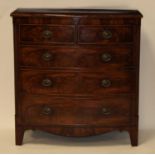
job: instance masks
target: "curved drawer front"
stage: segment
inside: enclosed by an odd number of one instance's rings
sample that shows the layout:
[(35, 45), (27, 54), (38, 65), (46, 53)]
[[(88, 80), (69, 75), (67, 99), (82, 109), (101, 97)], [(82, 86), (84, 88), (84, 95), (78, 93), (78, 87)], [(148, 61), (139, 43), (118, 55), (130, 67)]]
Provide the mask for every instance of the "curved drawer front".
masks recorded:
[(103, 99), (75, 99), (65, 98), (61, 99), (61, 98), (57, 99), (46, 97), (47, 96), (43, 97), (40, 96), (39, 98), (35, 97), (25, 97), (22, 104), (22, 108), (23, 120), (29, 124), (38, 125), (93, 125), (113, 126), (120, 125), (125, 125), (129, 123), (130, 117), (129, 116), (132, 99), (131, 96), (127, 96), (123, 97), (115, 96), (106, 97), (102, 100)]
[(129, 65), (135, 65), (135, 61), (134, 63), (135, 57), (134, 52), (132, 52), (132, 49), (128, 47), (82, 47), (78, 48), (64, 47), (33, 47), (30, 46), (26, 47), (21, 47), (19, 52), (20, 58), (20, 66), (25, 67), (35, 67), (60, 68), (80, 68), (100, 70), (104, 70), (105, 67), (111, 68), (118, 68), (123, 67)]
[(129, 93), (134, 92), (134, 89), (135, 83), (136, 82), (132, 81), (134, 74), (132, 74), (131, 70), (130, 72), (124, 71), (106, 71), (97, 73), (87, 72), (66, 72), (46, 71), (26, 70), (21, 72), (21, 91), (27, 93), (37, 94), (60, 95), (101, 95), (109, 93), (119, 94), (122, 93)]
[(133, 32), (132, 27), (128, 26), (79, 26), (79, 30), (78, 41), (80, 44), (90, 44), (88, 43), (95, 44), (107, 44), (124, 43), (129, 43), (133, 42)]
[(42, 44), (50, 43), (51, 44), (67, 44), (74, 43), (74, 35), (75, 27), (73, 26), (63, 26), (41, 25), (20, 25), (20, 42), (26, 43), (29, 44), (37, 43)]

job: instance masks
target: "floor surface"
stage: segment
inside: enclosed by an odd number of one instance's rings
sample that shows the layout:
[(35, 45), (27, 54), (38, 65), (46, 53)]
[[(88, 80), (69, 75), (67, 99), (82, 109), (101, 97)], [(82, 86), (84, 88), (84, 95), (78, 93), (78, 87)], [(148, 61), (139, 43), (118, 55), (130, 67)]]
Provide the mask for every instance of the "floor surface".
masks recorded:
[(70, 138), (52, 135), (44, 132), (38, 131), (27, 131), (25, 132), (24, 141), (22, 146), (16, 146), (14, 143), (14, 129), (1, 129), (0, 132), (0, 153), (155, 153), (155, 130), (145, 131), (140, 131), (139, 136), (139, 146), (137, 147), (131, 147), (128, 133), (126, 132), (113, 132), (98, 136), (89, 137), (85, 138)]

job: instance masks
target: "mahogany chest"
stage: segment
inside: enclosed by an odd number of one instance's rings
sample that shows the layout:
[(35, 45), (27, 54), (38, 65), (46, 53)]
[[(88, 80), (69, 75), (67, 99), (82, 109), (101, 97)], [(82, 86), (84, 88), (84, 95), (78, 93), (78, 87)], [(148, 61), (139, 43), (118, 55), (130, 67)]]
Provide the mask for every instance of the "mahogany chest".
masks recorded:
[(136, 10), (127, 10), (77, 9), (17, 9), (10, 15), (13, 16), (14, 34), (15, 89), (15, 108), (16, 144), (21, 146), (23, 139), (24, 131), (29, 129), (46, 131), (58, 135), (78, 137), (97, 135), (116, 130), (120, 131), (124, 130), (129, 132), (132, 146), (138, 145), (138, 98), (139, 76), (140, 31), (141, 20), (142, 14)]

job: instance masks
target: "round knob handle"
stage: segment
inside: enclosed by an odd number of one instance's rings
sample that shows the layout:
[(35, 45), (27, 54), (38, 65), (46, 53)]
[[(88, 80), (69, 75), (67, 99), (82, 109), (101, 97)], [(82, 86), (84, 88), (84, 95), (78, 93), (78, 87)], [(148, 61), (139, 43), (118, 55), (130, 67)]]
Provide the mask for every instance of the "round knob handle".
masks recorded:
[(112, 38), (112, 32), (109, 30), (104, 30), (102, 33), (104, 39), (108, 39)]
[(52, 32), (48, 30), (44, 30), (43, 33), (42, 33), (44, 38), (46, 39), (50, 39), (52, 36)]
[(103, 53), (101, 56), (102, 61), (107, 62), (111, 61), (112, 57), (110, 53)]
[(50, 53), (48, 52), (44, 52), (46, 53), (43, 53), (42, 58), (44, 61), (50, 61), (53, 57), (54, 56)]
[(40, 112), (44, 115), (50, 115), (52, 113), (52, 109), (50, 107), (46, 106), (42, 109), (42, 112)]
[(49, 87), (53, 85), (53, 82), (49, 79), (43, 79), (42, 82), (42, 86), (47, 87)]
[(106, 88), (111, 86), (111, 81), (107, 79), (105, 79), (101, 81), (101, 86)]
[(107, 108), (103, 107), (102, 110), (102, 114), (107, 115), (111, 115), (111, 110)]

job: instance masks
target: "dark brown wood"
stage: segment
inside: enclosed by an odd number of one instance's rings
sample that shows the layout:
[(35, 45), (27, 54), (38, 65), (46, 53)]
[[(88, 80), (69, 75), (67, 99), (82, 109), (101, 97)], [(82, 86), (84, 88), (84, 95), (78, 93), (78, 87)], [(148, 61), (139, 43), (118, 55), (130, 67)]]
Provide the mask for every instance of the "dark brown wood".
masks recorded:
[(129, 133), (131, 141), (131, 145), (133, 146), (137, 146), (138, 144), (138, 127), (136, 126), (132, 127), (131, 127), (129, 131)]
[[(86, 26), (79, 26), (79, 30), (78, 28), (79, 33), (78, 38), (78, 42), (81, 44), (99, 44), (108, 44), (125, 43), (129, 43), (133, 41), (133, 36), (134, 34), (132, 32), (132, 27), (118, 26)], [(112, 34), (111, 38), (107, 39), (104, 37), (103, 32), (105, 31), (110, 31), (111, 35)]]
[[(131, 65), (135, 65), (136, 61), (135, 60), (135, 53), (132, 52), (132, 48), (131, 48), (127, 46), (123, 46), (117, 47), (119, 46), (107, 47), (100, 46), (94, 47), (95, 46), (83, 47), (67, 47), (49, 46), (40, 46), (42, 47), (34, 46), (22, 46), (20, 49), (19, 57), (20, 61), (20, 65), (23, 69), (24, 67), (39, 68), (49, 68), (53, 69), (60, 68), (66, 69), (71, 68), (81, 69), (100, 70), (105, 70), (105, 67), (114, 68), (118, 69), (121, 67), (129, 66)], [(102, 56), (107, 53), (111, 55), (111, 59), (107, 62), (102, 59)], [(46, 54), (50, 54), (50, 58), (48, 60), (43, 58)]]
[[(134, 93), (135, 87), (135, 82), (132, 77), (136, 75), (134, 71), (121, 71), (111, 70), (110, 72), (105, 69), (105, 71), (99, 72), (92, 72), (72, 71), (68, 71), (64, 72), (62, 71), (40, 70), (27, 70), (21, 71), (20, 78), (20, 85), (21, 87), (20, 92), (36, 94), (53, 95), (65, 95), (70, 94), (75, 95), (73, 94), (86, 95), (101, 95), (110, 93), (111, 94)], [(102, 86), (102, 80), (110, 80), (111, 84), (107, 87)], [(49, 85), (51, 86), (45, 86), (41, 83), (46, 79), (47, 79), (51, 81), (53, 83)]]
[(77, 137), (97, 135), (116, 130), (121, 131), (125, 130), (129, 132), (132, 146), (138, 146), (138, 113), (139, 67), (140, 39), (140, 35), (141, 13), (135, 10), (125, 10), (69, 9), (18, 9), (12, 13), (14, 26), (14, 46), (15, 68), (15, 100), (16, 110), (15, 114), (16, 118), (16, 144), (21, 146), (23, 139), (24, 131), (29, 129), (36, 130), (41, 130), (60, 135)]
[(104, 9), (41, 9), (43, 8), (36, 9), (20, 8), (11, 13), (11, 16), (15, 16), (13, 17), (20, 16), (34, 16), (41, 16), (39, 15), (45, 16), (49, 16), (54, 14), (54, 15), (58, 14), (67, 15), (90, 15), (88, 14), (96, 15), (96, 14), (100, 16), (113, 16), (117, 15), (121, 17), (123, 16), (128, 17), (132, 16), (130, 17), (137, 18), (142, 17), (142, 14), (137, 10), (117, 10), (111, 9), (113, 10), (107, 9), (108, 10)]
[[(73, 26), (57, 26), (45, 25), (41, 26), (35, 25), (20, 25), (20, 42), (25, 44), (34, 43), (41, 43), (39, 44), (48, 43), (74, 43), (74, 39), (75, 29), (74, 31), (75, 27)], [(49, 32), (51, 34), (48, 36), (46, 36), (45, 32)]]
[(16, 139), (16, 145), (22, 145), (24, 134), (24, 130), (23, 126), (16, 125), (15, 133)]
[[(24, 96), (23, 95), (23, 100), (21, 108), (23, 120), (25, 122), (28, 124), (41, 126), (45, 125), (46, 126), (52, 125), (61, 126), (66, 125), (64, 126), (70, 125), (75, 126), (73, 125), (78, 124), (78, 126), (88, 126), (86, 125), (95, 126), (101, 126), (112, 127), (117, 125), (118, 124), (122, 126), (123, 126), (127, 125), (130, 121), (130, 117), (129, 116), (132, 99), (130, 95), (122, 97), (117, 95), (105, 97), (101, 99), (91, 98), (92, 99), (76, 98), (62, 98), (58, 97), (56, 98), (48, 96), (36, 97), (28, 95)], [(44, 109), (49, 111), (44, 113)]]

